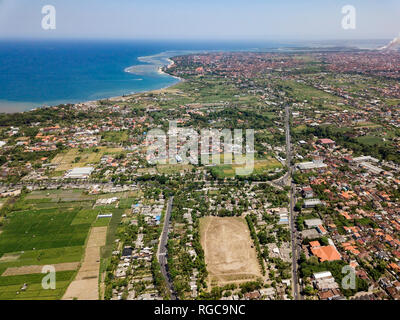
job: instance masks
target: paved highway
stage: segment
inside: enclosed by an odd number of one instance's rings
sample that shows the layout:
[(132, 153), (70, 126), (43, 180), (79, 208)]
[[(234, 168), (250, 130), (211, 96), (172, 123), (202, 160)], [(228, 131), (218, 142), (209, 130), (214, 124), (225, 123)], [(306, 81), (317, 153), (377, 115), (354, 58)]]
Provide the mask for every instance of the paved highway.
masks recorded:
[(289, 208), (290, 214), (291, 241), (292, 253), (292, 268), (293, 296), (296, 301), (302, 298), (299, 293), (298, 260), (298, 254), (297, 250), (298, 246), (297, 241), (297, 232), (295, 222), (294, 206), (295, 204), (295, 189), (292, 183), (292, 176), (293, 172), (291, 147), (290, 126), (290, 109), (289, 105), (286, 105), (285, 110), (285, 124), (287, 157), (287, 163), (289, 175), (288, 174), (289, 179), (288, 183), (290, 186), (290, 204)]
[(173, 284), (168, 272), (167, 257), (167, 245), (168, 237), (170, 222), (172, 206), (173, 201), (174, 197), (171, 197), (168, 202), (167, 207), (166, 213), (164, 219), (164, 224), (161, 236), (157, 254), (161, 269), (161, 272), (165, 279), (169, 290), (171, 295), (171, 300), (177, 300), (175, 292), (173, 288)]

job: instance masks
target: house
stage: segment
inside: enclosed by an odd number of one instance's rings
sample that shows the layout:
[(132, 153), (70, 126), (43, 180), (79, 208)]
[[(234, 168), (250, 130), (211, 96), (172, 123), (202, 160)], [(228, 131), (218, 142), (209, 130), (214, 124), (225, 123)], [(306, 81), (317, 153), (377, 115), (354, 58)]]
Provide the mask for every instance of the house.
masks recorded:
[(260, 299), (261, 296), (259, 291), (252, 291), (254, 292), (249, 292), (244, 294), (244, 298), (247, 300), (253, 300)]
[(334, 300), (341, 299), (343, 298), (339, 289), (332, 289), (330, 290), (319, 292), (319, 298), (322, 300)]
[(314, 196), (313, 189), (310, 187), (304, 187), (302, 190), (303, 197), (307, 199), (312, 198)]
[(317, 257), (321, 261), (319, 262), (330, 261), (341, 260), (341, 256), (334, 245), (322, 246), (318, 246), (318, 241), (314, 241), (310, 242), (310, 250), (313, 255)]
[(133, 251), (132, 247), (125, 247), (122, 252), (122, 257), (131, 257), (133, 253)]
[(335, 145), (335, 141), (334, 141), (330, 139), (319, 139), (318, 142), (319, 144), (330, 147), (334, 147)]

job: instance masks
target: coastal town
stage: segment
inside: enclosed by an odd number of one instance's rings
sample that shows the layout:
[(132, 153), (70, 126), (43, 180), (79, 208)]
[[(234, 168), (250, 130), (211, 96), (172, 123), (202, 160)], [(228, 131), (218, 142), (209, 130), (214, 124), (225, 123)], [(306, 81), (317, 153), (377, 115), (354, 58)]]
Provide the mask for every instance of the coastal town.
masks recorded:
[[(182, 80), (177, 84), (165, 89), (95, 101), (35, 109), (24, 113), (0, 115), (0, 299), (28, 299), (39, 297), (51, 299), (160, 300), (400, 300), (400, 83), (400, 52), (394, 51), (319, 49), (279, 53), (263, 52), (219, 52), (190, 54), (172, 57), (161, 71)], [(159, 163), (149, 156), (149, 131), (160, 130), (175, 138), (184, 127), (199, 132), (212, 128), (212, 138), (220, 139), (222, 130), (254, 129), (253, 171), (249, 174), (236, 175), (239, 164), (213, 161), (205, 164), (200, 161), (185, 162), (178, 156), (166, 156)], [(40, 287), (43, 265), (54, 265), (59, 284), (56, 290), (46, 290)], [(206, 150), (206, 158), (238, 156), (242, 143), (237, 143), (229, 150), (220, 146)], [(178, 141), (177, 150), (184, 150), (186, 141)], [(201, 136), (194, 143), (202, 145)]]

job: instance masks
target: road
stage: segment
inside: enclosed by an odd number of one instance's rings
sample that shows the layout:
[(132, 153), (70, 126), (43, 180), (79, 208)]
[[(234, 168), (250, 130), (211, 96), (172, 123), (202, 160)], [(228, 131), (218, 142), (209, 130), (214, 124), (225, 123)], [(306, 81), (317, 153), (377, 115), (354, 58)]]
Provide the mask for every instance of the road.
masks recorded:
[(289, 175), (288, 174), (289, 179), (290, 191), (290, 203), (289, 207), (290, 217), (291, 239), (292, 255), (292, 270), (293, 294), (294, 300), (300, 300), (301, 298), (299, 291), (298, 261), (298, 254), (297, 250), (298, 246), (297, 239), (297, 231), (295, 223), (295, 215), (294, 211), (295, 201), (295, 189), (292, 183), (293, 166), (291, 162), (292, 162), (291, 138), (290, 133), (290, 109), (289, 105), (286, 105), (285, 110), (285, 121), (286, 143), (287, 162)]
[(160, 264), (161, 270), (162, 275), (163, 275), (166, 282), (171, 296), (171, 300), (177, 300), (177, 297), (173, 288), (173, 284), (168, 272), (167, 251), (167, 247), (168, 237), (170, 222), (172, 206), (173, 201), (174, 197), (171, 197), (168, 202), (167, 207), (166, 213), (164, 219), (164, 223), (162, 233), (160, 237), (160, 241), (157, 254), (158, 260)]

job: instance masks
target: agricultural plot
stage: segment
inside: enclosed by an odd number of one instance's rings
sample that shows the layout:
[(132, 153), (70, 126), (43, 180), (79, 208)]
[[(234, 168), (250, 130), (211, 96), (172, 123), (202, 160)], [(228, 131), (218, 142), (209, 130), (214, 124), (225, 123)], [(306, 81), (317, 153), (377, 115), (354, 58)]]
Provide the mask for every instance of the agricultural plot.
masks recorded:
[(85, 252), (85, 256), (82, 265), (75, 278), (68, 287), (68, 288), (63, 297), (64, 300), (78, 299), (79, 300), (97, 300), (99, 296), (98, 290), (100, 262), (100, 248), (105, 244), (107, 229), (107, 227), (96, 227), (91, 230)]
[(38, 191), (34, 191), (27, 195), (24, 200), (28, 201), (27, 202), (36, 204), (39, 203), (55, 202), (57, 203), (61, 202), (84, 201), (92, 201), (98, 198), (95, 196), (85, 194), (80, 190), (68, 190), (56, 189), (58, 190)]
[[(49, 290), (43, 289), (42, 284), (43, 274), (15, 275), (17, 276), (0, 276), (0, 300), (53, 300), (60, 299), (71, 281), (75, 274), (75, 271), (61, 271), (56, 273), (56, 290)], [(25, 290), (21, 290), (24, 284), (27, 286)]]
[(73, 210), (53, 209), (44, 209), (15, 212), (10, 215), (10, 221), (6, 226), (3, 233), (0, 236), (0, 254), (8, 252), (12, 252), (62, 247), (75, 246), (83, 245), (91, 224), (70, 225), (78, 212), (78, 209), (69, 208)]
[(71, 149), (66, 152), (60, 153), (53, 159), (51, 163), (57, 165), (56, 171), (63, 171), (68, 170), (79, 167), (84, 167), (90, 165), (94, 165), (100, 162), (100, 160), (104, 155), (109, 154), (114, 154), (122, 152), (124, 150), (121, 148), (114, 148), (100, 147), (96, 149), (86, 149), (80, 152), (79, 149)]
[[(113, 209), (93, 208), (94, 203), (100, 196), (86, 195), (80, 190), (53, 190), (51, 191), (35, 191), (23, 197), (14, 204), (0, 235), (0, 299), (60, 299), (76, 273), (85, 251), (85, 246), (89, 231), (96, 227), (106, 230), (112, 221), (113, 236), (124, 209)], [(42, 274), (38, 274), (42, 265), (55, 265), (58, 277), (56, 290), (43, 290), (41, 286)], [(113, 213), (113, 218), (98, 219), (97, 216), (102, 213)], [(128, 197), (130, 193), (124, 193), (119, 196)], [(98, 249), (98, 256), (95, 260), (99, 260), (100, 250), (100, 244)], [(27, 290), (19, 290), (27, 283)], [(111, 237), (108, 241), (113, 243), (115, 239)], [(106, 238), (106, 231), (104, 231), (104, 242)], [(101, 195), (111, 197), (115, 195)]]
[(200, 220), (200, 230), (201, 244), (204, 250), (205, 256), (205, 260), (209, 274), (209, 280), (212, 286), (219, 286), (231, 283), (237, 283), (256, 280), (258, 277), (262, 277), (257, 259), (257, 254), (255, 249), (246, 223), (243, 219), (235, 217), (205, 217)]
[(336, 104), (340, 102), (342, 103), (344, 102), (342, 98), (338, 97), (326, 92), (319, 90), (308, 85), (303, 83), (296, 82), (291, 80), (285, 81), (278, 81), (279, 84), (283, 85), (286, 91), (290, 93), (291, 96), (296, 97), (296, 99), (302, 101), (306, 100), (309, 101), (313, 101), (323, 103), (329, 103)]
[(102, 140), (109, 142), (118, 143), (120, 143), (128, 141), (129, 135), (128, 136), (128, 131), (111, 131), (103, 133), (102, 138)]
[(173, 174), (183, 172), (187, 172), (191, 170), (192, 170), (193, 166), (192, 165), (176, 164), (167, 164), (163, 165), (157, 165), (157, 171), (162, 174)]
[(5, 270), (9, 268), (36, 265), (58, 264), (63, 263), (75, 262), (80, 260), (83, 252), (83, 246), (75, 246), (73, 247), (56, 248), (37, 250), (29, 250), (22, 252), (15, 252), (5, 253), (0, 259), (0, 275), (2, 275)]
[[(282, 164), (274, 158), (272, 158), (265, 160), (254, 160), (254, 169), (252, 174), (261, 174), (275, 169), (282, 168)], [(228, 165), (219, 165), (212, 168), (213, 173), (220, 178), (230, 178), (235, 176), (237, 168), (244, 168), (246, 165), (233, 164)]]

